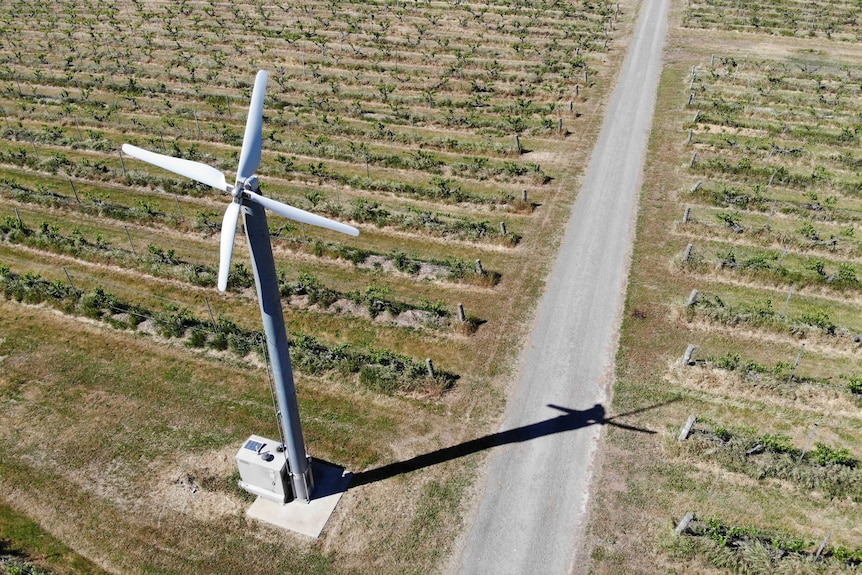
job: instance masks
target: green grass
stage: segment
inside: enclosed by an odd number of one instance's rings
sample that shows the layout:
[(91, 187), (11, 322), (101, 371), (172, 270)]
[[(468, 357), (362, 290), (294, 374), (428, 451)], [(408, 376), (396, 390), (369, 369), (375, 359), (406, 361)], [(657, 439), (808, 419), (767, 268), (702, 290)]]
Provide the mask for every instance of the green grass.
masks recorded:
[[(77, 554), (60, 540), (46, 531), (37, 523), (24, 514), (5, 503), (0, 503), (0, 555), (11, 556), (11, 561), (25, 568), (27, 560), (33, 561), (39, 570), (59, 575), (77, 573), (88, 573), (95, 575), (106, 573), (94, 563)], [(8, 565), (3, 572), (13, 573)]]

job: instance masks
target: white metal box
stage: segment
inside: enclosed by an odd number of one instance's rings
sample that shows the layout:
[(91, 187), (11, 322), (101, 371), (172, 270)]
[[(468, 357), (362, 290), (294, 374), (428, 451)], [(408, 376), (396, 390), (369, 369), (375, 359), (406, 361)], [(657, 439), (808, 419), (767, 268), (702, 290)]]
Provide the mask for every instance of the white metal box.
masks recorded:
[(293, 499), (286, 454), (280, 442), (261, 437), (253, 434), (247, 439), (239, 450), (236, 457), (241, 479), (238, 483), (239, 487), (249, 493), (283, 504)]

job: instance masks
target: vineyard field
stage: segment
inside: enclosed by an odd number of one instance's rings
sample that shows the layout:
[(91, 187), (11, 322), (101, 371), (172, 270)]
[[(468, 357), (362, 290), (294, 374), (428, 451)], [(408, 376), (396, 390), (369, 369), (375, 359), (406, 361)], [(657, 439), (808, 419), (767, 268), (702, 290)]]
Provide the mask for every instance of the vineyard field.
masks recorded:
[[(220, 226), (227, 197), (121, 154), (122, 143), (210, 164), (233, 177), (256, 70), (268, 70), (260, 193), (360, 228), (360, 238), (348, 238), (271, 216), (269, 221), (309, 455), (361, 473), (474, 439), (497, 428), (520, 349), (569, 213), (630, 33), (632, 3), (491, 0), (478, 3), (337, 0), (260, 3), (63, 0), (57, 3), (5, 2), (0, 12), (0, 330), (0, 512), (34, 528), (8, 540), (10, 549), (52, 571), (227, 573), (238, 572), (427, 573), (439, 568), (462, 528), (483, 453), (355, 486), (347, 492), (319, 541), (312, 542), (246, 519), (247, 497), (236, 487), (235, 452), (248, 434), (277, 435), (261, 344), (259, 316), (245, 240), (238, 242), (225, 294), (215, 291)], [(61, 559), (39, 547), (40, 530), (65, 544)]]

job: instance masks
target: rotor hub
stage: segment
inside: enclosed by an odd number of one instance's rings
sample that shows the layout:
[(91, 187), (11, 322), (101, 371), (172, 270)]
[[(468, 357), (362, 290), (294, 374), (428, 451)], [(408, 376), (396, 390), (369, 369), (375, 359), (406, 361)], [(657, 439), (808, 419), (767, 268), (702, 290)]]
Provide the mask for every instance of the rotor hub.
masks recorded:
[(248, 191), (257, 192), (259, 189), (259, 183), (258, 179), (256, 175), (252, 175), (243, 182), (242, 189)]

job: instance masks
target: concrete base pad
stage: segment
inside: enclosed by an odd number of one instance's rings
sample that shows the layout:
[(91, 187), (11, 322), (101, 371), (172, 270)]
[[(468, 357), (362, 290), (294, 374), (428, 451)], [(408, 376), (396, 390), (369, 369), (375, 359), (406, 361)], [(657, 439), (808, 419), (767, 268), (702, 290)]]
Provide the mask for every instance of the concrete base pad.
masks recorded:
[(341, 468), (324, 462), (312, 460), (312, 470), (315, 486), (311, 501), (307, 502), (294, 500), (287, 504), (282, 504), (258, 497), (247, 511), (247, 516), (314, 538), (318, 538), (341, 497), (349, 485), (352, 475)]

